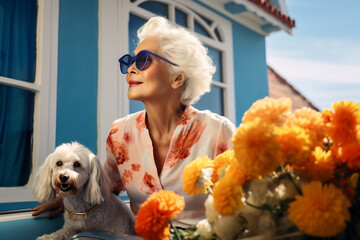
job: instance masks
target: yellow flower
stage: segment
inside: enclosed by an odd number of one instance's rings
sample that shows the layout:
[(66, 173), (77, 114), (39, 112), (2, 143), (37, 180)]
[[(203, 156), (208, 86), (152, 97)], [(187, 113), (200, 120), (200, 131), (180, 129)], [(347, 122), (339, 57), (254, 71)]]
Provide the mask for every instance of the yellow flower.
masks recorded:
[(330, 237), (336, 235), (344, 230), (346, 226), (346, 221), (350, 221), (350, 215), (348, 209), (351, 205), (349, 200), (344, 195), (340, 189), (331, 184), (323, 186), (320, 181), (315, 181), (305, 184), (302, 188), (303, 196), (297, 195), (295, 200), (289, 206), (289, 216), (291, 220), (299, 229), (307, 234), (320, 237)]
[(237, 211), (242, 209), (243, 205), (242, 200), (241, 202), (242, 196), (242, 188), (236, 180), (228, 177), (224, 177), (215, 184), (213, 190), (214, 206), (216, 210), (220, 215), (225, 216), (233, 215)]
[(303, 166), (298, 168), (295, 166), (294, 168), (299, 171), (305, 173), (307, 180), (310, 181), (318, 180), (324, 182), (329, 180), (333, 178), (336, 165), (334, 156), (333, 155), (332, 151), (325, 151), (320, 147), (316, 147), (314, 151), (311, 152), (310, 161), (308, 162)]
[(237, 161), (235, 160), (234, 151), (232, 150), (228, 150), (220, 154), (215, 158), (213, 162), (214, 165), (214, 169), (212, 177), (212, 182), (215, 183), (224, 176), (227, 169), (230, 165), (231, 163)]
[(170, 227), (169, 220), (179, 214), (183, 210), (185, 205), (184, 198), (171, 191), (159, 190), (161, 191), (153, 193), (141, 206), (135, 219), (135, 230), (137, 234), (147, 240), (164, 239), (169, 239)]
[(343, 145), (352, 143), (357, 141), (358, 133), (360, 122), (360, 104), (350, 101), (340, 101), (332, 104), (334, 111), (332, 118), (330, 118), (330, 122), (326, 123), (326, 129), (331, 138), (335, 144), (339, 145)]
[(182, 189), (190, 195), (195, 195), (200, 194), (203, 192), (207, 193), (207, 188), (212, 185), (211, 181), (206, 181), (208, 180), (202, 178), (203, 174), (202, 173), (203, 169), (212, 168), (213, 168), (213, 161), (209, 158), (206, 156), (202, 158), (198, 157), (193, 161), (185, 168), (183, 178), (183, 184)]
[(296, 125), (290, 127), (284, 127), (280, 129), (279, 138), (279, 143), (281, 143), (281, 155), (282, 161), (291, 164), (300, 165), (308, 161), (309, 161), (310, 155), (312, 148), (312, 142), (310, 139), (309, 130), (304, 129)]
[(279, 165), (279, 155), (280, 145), (277, 140), (278, 140), (277, 129), (275, 125), (264, 121), (258, 118), (253, 121), (241, 124), (238, 128), (232, 140), (236, 160), (239, 162), (240, 166), (250, 174), (256, 176), (262, 176), (275, 170)]
[(281, 98), (277, 99), (266, 97), (265, 98), (258, 100), (254, 103), (252, 105), (245, 113), (242, 119), (242, 123), (244, 123), (252, 121), (256, 118), (260, 118), (264, 121), (266, 121), (269, 123), (273, 123), (279, 126), (283, 124), (287, 116), (289, 115), (291, 107), (291, 100), (288, 98)]
[(303, 108), (295, 110), (294, 114), (288, 118), (287, 123), (288, 126), (296, 125), (302, 128), (307, 129), (310, 131), (311, 135), (310, 135), (312, 142), (313, 142), (318, 145), (321, 145), (325, 136), (325, 125), (324, 120), (322, 117), (322, 113), (306, 107), (303, 107)]

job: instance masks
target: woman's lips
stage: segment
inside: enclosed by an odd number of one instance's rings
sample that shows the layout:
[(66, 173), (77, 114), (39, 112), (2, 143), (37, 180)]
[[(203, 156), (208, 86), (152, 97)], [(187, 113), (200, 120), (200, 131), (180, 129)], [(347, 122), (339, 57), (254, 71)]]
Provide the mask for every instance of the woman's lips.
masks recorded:
[(129, 83), (129, 87), (130, 87), (136, 86), (142, 84), (142, 82), (130, 80)]

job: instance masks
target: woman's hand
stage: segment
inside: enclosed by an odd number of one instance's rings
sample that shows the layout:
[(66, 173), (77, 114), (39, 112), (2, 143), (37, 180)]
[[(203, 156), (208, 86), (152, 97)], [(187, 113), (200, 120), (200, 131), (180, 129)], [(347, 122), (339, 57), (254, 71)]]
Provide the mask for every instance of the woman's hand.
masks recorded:
[(54, 218), (58, 216), (64, 212), (64, 208), (63, 201), (62, 197), (58, 196), (60, 197), (56, 197), (53, 201), (45, 203), (44, 203), (33, 208), (31, 209), (36, 211), (31, 215), (35, 216), (47, 211), (54, 210), (49, 214), (48, 219), (50, 219)]

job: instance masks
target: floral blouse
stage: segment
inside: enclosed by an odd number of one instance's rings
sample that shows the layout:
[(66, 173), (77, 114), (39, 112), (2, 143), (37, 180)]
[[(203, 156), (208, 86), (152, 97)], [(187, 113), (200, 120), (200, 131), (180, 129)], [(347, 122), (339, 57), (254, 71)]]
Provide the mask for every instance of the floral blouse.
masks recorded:
[(141, 204), (148, 198), (151, 193), (164, 189), (173, 191), (180, 195), (184, 196), (185, 202), (185, 209), (174, 219), (173, 224), (178, 226), (187, 227), (194, 224), (203, 218), (205, 215), (204, 203), (207, 197), (205, 194), (190, 196), (182, 190), (182, 180), (185, 167), (192, 161), (198, 157), (202, 157), (206, 155), (212, 159), (221, 153), (228, 149), (232, 149), (231, 139), (235, 131), (235, 126), (226, 118), (213, 113), (209, 111), (200, 111), (189, 105), (186, 107), (179, 124), (176, 128), (172, 137), (167, 155), (160, 176), (158, 173), (153, 154), (153, 150), (152, 141), (145, 123), (146, 110), (141, 111), (117, 120), (113, 122), (107, 141), (107, 159), (103, 167), (113, 183), (113, 190), (121, 191), (126, 190), (130, 200), (131, 211), (136, 215)]

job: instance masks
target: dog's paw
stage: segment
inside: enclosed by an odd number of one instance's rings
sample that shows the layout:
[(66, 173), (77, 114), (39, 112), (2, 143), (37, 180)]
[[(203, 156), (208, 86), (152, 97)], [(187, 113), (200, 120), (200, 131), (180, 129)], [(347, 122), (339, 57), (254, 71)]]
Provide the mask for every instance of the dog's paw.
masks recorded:
[(67, 237), (63, 235), (55, 234), (57, 233), (54, 233), (50, 234), (46, 234), (41, 236), (36, 239), (37, 240), (65, 240)]
[(51, 237), (51, 235), (46, 234), (44, 235), (43, 235), (37, 238), (36, 240), (48, 240), (55, 239)]

